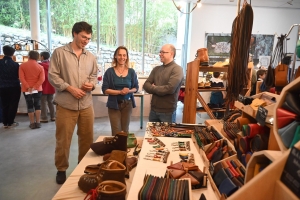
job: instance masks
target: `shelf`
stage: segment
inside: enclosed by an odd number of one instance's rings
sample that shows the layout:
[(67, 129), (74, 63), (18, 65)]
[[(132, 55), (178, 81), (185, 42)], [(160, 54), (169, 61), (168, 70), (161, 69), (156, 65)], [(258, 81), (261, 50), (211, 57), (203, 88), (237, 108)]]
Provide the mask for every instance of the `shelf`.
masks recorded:
[(226, 89), (224, 88), (198, 88), (198, 91), (201, 92), (205, 92), (220, 91), (226, 91)]
[[(299, 77), (293, 81), (283, 88), (283, 89), (280, 95), (279, 99), (274, 107), (274, 111), (276, 111), (279, 108), (281, 108), (285, 101), (286, 96), (288, 92), (295, 92), (299, 93), (300, 87), (300, 77)], [(289, 148), (286, 147), (283, 142), (279, 134), (278, 133), (277, 117), (277, 113), (275, 112), (274, 113), (274, 131), (275, 137), (277, 141), (281, 151), (287, 151)]]
[[(228, 200), (241, 200), (239, 199), (248, 200), (263, 200), (267, 199), (278, 200), (286, 199), (291, 200), (299, 200), (299, 198), (288, 188), (280, 181), (281, 176), (286, 163), (288, 157), (290, 153), (290, 148), (284, 152), (264, 170), (254, 177), (238, 191), (228, 198)], [(296, 148), (300, 148), (300, 141), (295, 146)], [(269, 156), (267, 153), (265, 156)]]
[(271, 161), (272, 162), (273, 162), (282, 156), (282, 152), (280, 151), (276, 151), (262, 150), (264, 151), (255, 152), (251, 157), (248, 164), (247, 165), (247, 169), (245, 177), (245, 184), (251, 180), (254, 177), (255, 165), (259, 163), (260, 164), (265, 164), (269, 165)]
[[(199, 60), (195, 60), (193, 61), (188, 63), (187, 66), (186, 80), (185, 87), (185, 95), (184, 102), (183, 117), (182, 122), (185, 123), (196, 123), (196, 111), (197, 113), (196, 106), (197, 100), (199, 101), (208, 115), (211, 119), (215, 119), (215, 117), (212, 110), (209, 108), (199, 92), (225, 91), (227, 90), (224, 88), (199, 88), (198, 85), (199, 71), (202, 72), (227, 72), (228, 68), (229, 67), (222, 67), (204, 66), (200, 66), (200, 62)], [(217, 111), (215, 112), (219, 111), (221, 110), (215, 110)]]
[(199, 71), (204, 72), (226, 72), (228, 71), (228, 67), (226, 66), (222, 67), (206, 66), (199, 66)]

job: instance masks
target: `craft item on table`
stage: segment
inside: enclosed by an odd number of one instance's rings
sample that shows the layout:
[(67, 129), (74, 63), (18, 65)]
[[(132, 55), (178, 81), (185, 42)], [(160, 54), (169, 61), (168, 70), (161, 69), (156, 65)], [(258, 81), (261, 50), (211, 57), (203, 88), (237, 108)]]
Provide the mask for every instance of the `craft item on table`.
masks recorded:
[(194, 133), (194, 126), (189, 126), (191, 127), (185, 126), (180, 126), (174, 123), (162, 122), (154, 122), (152, 123), (148, 123), (147, 129), (146, 130), (149, 135), (154, 137), (158, 137), (162, 136), (167, 137), (180, 137), (189, 138), (192, 136), (190, 135)]
[(190, 198), (189, 184), (188, 180), (170, 180), (169, 178), (165, 178), (157, 177), (150, 175), (145, 175), (144, 179), (143, 184), (140, 189), (138, 195), (138, 200), (150, 199), (154, 200), (159, 199), (170, 199), (174, 200), (176, 199), (185, 200), (189, 200)]
[(174, 142), (170, 145), (172, 145), (172, 151), (190, 151), (190, 142), (188, 141), (177, 141), (179, 142)]
[(166, 175), (167, 178), (176, 179), (188, 178), (192, 181), (191, 182), (192, 189), (205, 188), (207, 187), (207, 175), (206, 173), (202, 173), (205, 171), (205, 167), (203, 170), (203, 172), (201, 171), (198, 166), (193, 163), (184, 162), (180, 162), (173, 164), (172, 160), (169, 166), (167, 166)]
[(127, 140), (127, 148), (132, 148), (136, 146), (137, 144), (137, 140), (134, 133), (128, 133)]
[[(140, 153), (141, 150), (141, 148), (139, 148), (139, 144), (137, 144), (133, 152), (133, 154), (134, 156), (138, 156), (138, 154)], [(138, 148), (139, 148), (139, 149)]]
[(209, 144), (217, 140), (223, 139), (222, 138), (222, 136), (216, 131), (214, 127), (210, 126), (206, 127), (195, 127), (195, 131), (194, 136), (197, 142), (198, 146), (202, 149), (203, 149), (205, 145)]
[(195, 163), (194, 154), (192, 153), (179, 153), (179, 157), (181, 158), (181, 162), (193, 163), (194, 164)]
[(150, 150), (150, 152), (148, 152), (144, 158), (144, 159), (148, 160), (157, 161), (165, 163), (167, 163), (167, 160), (170, 153), (168, 149), (166, 148), (163, 150)]
[[(155, 137), (151, 138), (145, 138), (145, 141), (146, 139), (148, 143), (157, 146), (153, 148), (155, 148), (165, 147), (165, 144), (159, 139)], [(159, 147), (158, 146), (159, 144)]]

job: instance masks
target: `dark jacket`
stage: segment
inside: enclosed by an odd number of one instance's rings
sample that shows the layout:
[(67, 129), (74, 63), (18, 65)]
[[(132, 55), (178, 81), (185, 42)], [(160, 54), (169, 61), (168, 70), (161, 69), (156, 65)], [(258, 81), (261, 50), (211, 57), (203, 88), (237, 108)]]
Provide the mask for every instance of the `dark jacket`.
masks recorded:
[(3, 59), (0, 59), (0, 88), (1, 88), (20, 87), (19, 72), (19, 64), (13, 61), (11, 57), (7, 56), (4, 56)]
[[(102, 87), (102, 90), (104, 94), (107, 89), (112, 89), (116, 90), (113, 79), (114, 69), (113, 67), (107, 69), (104, 75)], [(110, 95), (109, 94), (108, 99), (106, 106), (109, 108), (114, 109), (119, 109), (117, 99), (117, 95)], [(128, 74), (130, 73), (132, 78), (131, 81), (132, 88), (129, 89), (136, 88), (138, 92), (139, 86), (137, 76), (134, 69), (130, 68), (128, 70)], [(132, 101), (132, 105), (134, 109), (136, 106), (133, 93), (130, 93), (130, 98)]]

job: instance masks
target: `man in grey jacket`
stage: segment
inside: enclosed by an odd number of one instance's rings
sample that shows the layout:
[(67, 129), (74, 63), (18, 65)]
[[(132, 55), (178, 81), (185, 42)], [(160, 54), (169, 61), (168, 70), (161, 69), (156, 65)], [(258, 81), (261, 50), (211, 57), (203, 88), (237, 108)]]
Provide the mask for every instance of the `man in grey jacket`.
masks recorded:
[(148, 78), (145, 82), (143, 88), (148, 93), (152, 94), (151, 107), (149, 118), (149, 122), (176, 122), (176, 113), (178, 97), (179, 91), (182, 83), (183, 77), (183, 71), (182, 67), (176, 64), (174, 60), (176, 55), (176, 51), (175, 47), (171, 44), (165, 44), (161, 49), (159, 53), (160, 59), (163, 65), (155, 67), (151, 72)]
[(76, 124), (77, 126), (78, 144), (79, 148), (78, 163), (82, 159), (89, 149), (92, 142), (93, 144), (93, 134), (94, 112), (91, 91), (95, 88), (97, 73), (97, 66), (95, 56), (90, 52), (85, 49), (85, 47), (90, 41), (92, 33), (92, 26), (85, 22), (76, 22), (72, 29), (73, 41), (66, 45), (58, 48), (53, 52), (50, 63), (49, 76), (49, 81), (56, 89), (55, 97), (54, 101), (56, 105), (56, 139), (55, 160), (55, 164), (58, 171), (56, 177), (56, 182), (59, 184), (63, 184), (66, 179), (66, 171), (69, 166), (69, 154), (72, 137)]

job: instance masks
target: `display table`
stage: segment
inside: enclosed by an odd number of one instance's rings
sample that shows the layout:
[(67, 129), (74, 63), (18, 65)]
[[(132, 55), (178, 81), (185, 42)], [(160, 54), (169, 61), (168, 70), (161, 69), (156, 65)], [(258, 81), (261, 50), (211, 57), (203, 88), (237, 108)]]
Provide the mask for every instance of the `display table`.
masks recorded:
[[(85, 198), (86, 194), (87, 193), (85, 193), (79, 189), (78, 184), (80, 177), (84, 174), (84, 170), (87, 165), (94, 164), (102, 163), (103, 161), (103, 156), (100, 156), (96, 154), (90, 149), (81, 161), (67, 179), (66, 181), (61, 187), (52, 199), (53, 200), (66, 200), (70, 199), (75, 200), (82, 200)], [(133, 168), (130, 172), (130, 178), (126, 179), (127, 191), (129, 191), (131, 184), (136, 168)], [(105, 136), (100, 136), (95, 142), (102, 141)], [(141, 147), (142, 143), (142, 138), (137, 138), (138, 143)], [(128, 155), (132, 154), (133, 153), (129, 152)]]
[[(143, 184), (143, 181), (145, 174), (151, 174), (157, 176), (163, 177), (165, 174), (168, 165), (170, 165), (170, 162), (176, 163), (180, 161), (179, 152), (193, 153), (195, 158), (195, 164), (198, 165), (199, 169), (203, 170), (204, 163), (201, 157), (198, 153), (194, 144), (191, 138), (184, 138), (162, 137), (158, 137), (166, 146), (170, 150), (170, 154), (168, 158), (168, 162), (166, 163), (155, 161), (145, 160), (146, 154), (154, 148), (145, 139), (150, 137), (146, 131), (144, 139), (143, 143), (143, 147), (139, 155), (139, 159), (138, 163), (132, 183), (132, 186), (129, 191), (127, 198), (129, 200), (138, 200), (138, 193), (140, 189)], [(217, 199), (217, 198), (213, 190), (209, 181), (207, 181), (207, 188), (198, 189), (192, 190), (192, 200), (198, 200), (202, 192), (205, 195), (206, 199), (211, 200)], [(190, 141), (190, 145), (191, 149), (190, 151), (172, 151), (171, 143), (180, 141)]]
[[(146, 131), (144, 138), (138, 138), (138, 143), (142, 144), (142, 149), (140, 153), (137, 167), (133, 169), (130, 173), (130, 179), (126, 179), (127, 191), (127, 200), (138, 200), (138, 193), (142, 185), (145, 174), (151, 174), (157, 176), (164, 176), (167, 168), (171, 161), (175, 163), (180, 161), (179, 153), (184, 151), (172, 151), (171, 143), (181, 141), (190, 141), (190, 151), (185, 151), (183, 152), (193, 153), (195, 158), (195, 164), (198, 165), (199, 169), (203, 170), (204, 163), (201, 157), (198, 153), (194, 144), (191, 138), (182, 138), (162, 137), (158, 137), (166, 146), (170, 151), (170, 154), (168, 158), (168, 162), (164, 163), (156, 161), (146, 160), (144, 159), (147, 153), (154, 148), (144, 139), (150, 137)], [(79, 189), (78, 185), (78, 181), (83, 174), (86, 166), (90, 164), (95, 164), (103, 162), (102, 160), (102, 156), (97, 155), (90, 149), (65, 182), (60, 189), (52, 199), (55, 200), (78, 199), (83, 200), (87, 194)], [(192, 200), (198, 200), (201, 194), (203, 192), (207, 199), (212, 200), (218, 199), (217, 198), (208, 179), (207, 184), (207, 188), (198, 189), (192, 190)], [(100, 136), (96, 141), (102, 141), (104, 136)], [(132, 154), (130, 151), (128, 154)]]

